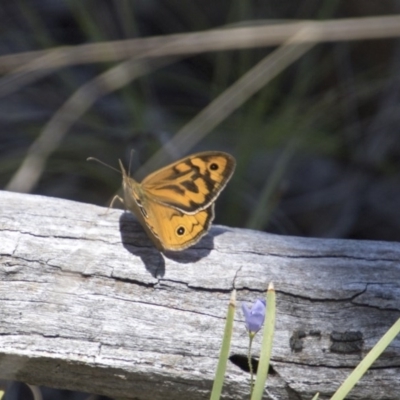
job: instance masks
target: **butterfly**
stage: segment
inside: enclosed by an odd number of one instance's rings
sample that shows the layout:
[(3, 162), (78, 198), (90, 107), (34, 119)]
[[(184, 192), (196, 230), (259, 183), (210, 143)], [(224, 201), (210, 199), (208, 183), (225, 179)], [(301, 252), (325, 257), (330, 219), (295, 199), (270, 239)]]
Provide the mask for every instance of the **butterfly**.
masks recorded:
[(224, 188), (234, 172), (236, 163), (234, 157), (227, 153), (215, 151), (207, 151), (185, 157), (150, 174), (140, 183), (130, 177), (119, 160), (120, 167), (122, 172), (123, 199), (116, 195), (112, 202), (117, 198), (135, 215), (158, 250), (180, 251), (197, 243), (208, 231), (214, 216), (214, 204), (218, 196)]

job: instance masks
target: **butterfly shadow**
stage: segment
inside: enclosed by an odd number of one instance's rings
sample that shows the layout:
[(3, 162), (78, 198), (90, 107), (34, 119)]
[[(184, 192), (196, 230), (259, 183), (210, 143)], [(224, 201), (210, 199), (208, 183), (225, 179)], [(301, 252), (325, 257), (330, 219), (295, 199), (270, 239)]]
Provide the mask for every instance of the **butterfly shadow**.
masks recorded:
[(214, 238), (227, 230), (221, 227), (213, 227), (197, 244), (190, 248), (177, 252), (171, 251), (159, 252), (154, 246), (137, 220), (128, 211), (121, 214), (119, 221), (122, 245), (132, 254), (141, 258), (147, 271), (155, 278), (159, 278), (165, 276), (165, 260), (166, 258), (182, 264), (194, 263), (208, 256), (214, 247)]
[(130, 212), (125, 212), (121, 214), (119, 221), (121, 238), (124, 248), (134, 255), (140, 257), (145, 266), (146, 270), (155, 278), (162, 278), (165, 274), (165, 260), (160, 252), (156, 249), (151, 241), (148, 237), (140, 224), (133, 216)]

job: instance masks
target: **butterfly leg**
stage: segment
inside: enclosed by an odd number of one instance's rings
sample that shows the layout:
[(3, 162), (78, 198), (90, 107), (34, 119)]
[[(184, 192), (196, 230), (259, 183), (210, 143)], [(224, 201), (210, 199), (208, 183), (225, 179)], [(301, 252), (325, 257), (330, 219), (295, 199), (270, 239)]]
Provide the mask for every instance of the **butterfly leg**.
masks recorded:
[(118, 195), (115, 195), (112, 199), (108, 208), (112, 208), (114, 203), (115, 203), (116, 200), (119, 200), (123, 205), (124, 203), (124, 202), (123, 198)]
[(111, 208), (112, 208), (116, 200), (119, 200), (123, 205), (124, 203), (124, 199), (117, 195), (115, 195), (112, 199), (109, 206), (106, 211), (105, 214), (107, 214), (110, 209)]

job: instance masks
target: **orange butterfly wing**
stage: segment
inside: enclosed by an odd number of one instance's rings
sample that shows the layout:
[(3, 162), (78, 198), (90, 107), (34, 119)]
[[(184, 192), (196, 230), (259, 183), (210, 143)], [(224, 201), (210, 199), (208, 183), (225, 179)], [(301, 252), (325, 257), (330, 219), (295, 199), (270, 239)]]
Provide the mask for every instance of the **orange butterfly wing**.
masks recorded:
[(219, 152), (204, 152), (189, 156), (165, 167), (149, 175), (140, 183), (129, 177), (120, 162), (123, 177), (124, 199), (125, 207), (134, 213), (159, 251), (168, 250), (178, 251), (182, 250), (198, 242), (207, 232), (214, 217), (214, 202), (232, 175), (235, 167), (235, 160), (230, 154)]
[(150, 197), (155, 201), (177, 209), (187, 214), (193, 214), (202, 209), (208, 208), (212, 202), (214, 202), (233, 174), (235, 166), (235, 160), (231, 155), (221, 152), (203, 152), (180, 160), (151, 174), (143, 180), (141, 184), (148, 197)]

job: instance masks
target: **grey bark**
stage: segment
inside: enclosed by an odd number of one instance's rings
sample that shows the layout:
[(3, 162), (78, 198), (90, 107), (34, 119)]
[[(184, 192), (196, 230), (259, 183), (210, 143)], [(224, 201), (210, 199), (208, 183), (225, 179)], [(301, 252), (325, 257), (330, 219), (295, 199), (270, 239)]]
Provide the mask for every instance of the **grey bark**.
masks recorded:
[[(0, 191), (0, 305), (0, 377), (35, 384), (101, 394), (120, 399), (161, 400), (208, 399), (218, 358), (230, 293), (236, 287), (239, 301), (251, 302), (263, 297), (269, 282), (273, 282), (277, 292), (277, 316), (272, 363), (274, 373), (268, 379), (264, 398), (283, 399), (309, 399), (318, 391), (323, 399), (332, 394), (349, 373), (400, 315), (400, 243), (289, 237), (215, 225), (206, 237), (194, 247), (179, 253), (160, 254), (152, 245), (143, 230), (129, 213), (60, 199)], [(350, 399), (398, 399), (400, 395), (400, 341), (398, 337), (351, 393)], [(249, 390), (249, 374), (229, 361), (223, 399), (247, 399)], [(230, 355), (236, 359), (246, 355), (248, 342), (241, 311), (238, 306)], [(252, 356), (257, 357), (261, 338), (257, 335)]]

